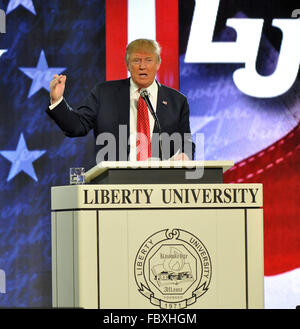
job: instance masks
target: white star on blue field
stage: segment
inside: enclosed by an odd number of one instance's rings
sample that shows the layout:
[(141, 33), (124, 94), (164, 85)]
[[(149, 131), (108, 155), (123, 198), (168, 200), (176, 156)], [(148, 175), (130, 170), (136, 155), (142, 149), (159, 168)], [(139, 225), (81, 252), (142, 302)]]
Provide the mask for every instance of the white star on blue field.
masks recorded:
[(21, 5), (25, 8), (31, 12), (35, 15), (36, 15), (35, 9), (33, 4), (32, 0), (10, 0), (7, 7), (6, 14), (8, 14), (12, 11), (16, 9), (17, 7)]
[(18, 174), (22, 171), (24, 172), (37, 182), (38, 180), (32, 163), (40, 157), (47, 151), (43, 150), (39, 150), (29, 151), (27, 147), (25, 139), (21, 132), (16, 150), (14, 151), (0, 151), (0, 154), (12, 163), (9, 174), (7, 178), (7, 182), (14, 178)]
[(66, 68), (49, 68), (46, 59), (44, 51), (42, 50), (40, 54), (40, 55), (37, 66), (34, 68), (20, 67), (19, 69), (26, 75), (33, 80), (27, 97), (28, 99), (42, 88), (47, 89), (45, 90), (50, 91), (50, 85), (49, 87), (50, 82), (53, 78), (54, 74), (59, 74), (66, 70)]

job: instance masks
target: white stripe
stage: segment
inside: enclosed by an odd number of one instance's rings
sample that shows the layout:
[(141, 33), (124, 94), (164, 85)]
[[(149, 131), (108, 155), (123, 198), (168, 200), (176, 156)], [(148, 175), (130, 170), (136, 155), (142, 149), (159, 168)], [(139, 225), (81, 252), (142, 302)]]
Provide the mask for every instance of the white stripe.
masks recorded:
[(265, 276), (264, 280), (265, 290), (265, 308), (278, 309), (295, 309), (296, 305), (300, 305), (300, 268), (294, 270), (273, 276)]
[(156, 39), (156, 27), (155, 4), (155, 0), (128, 0), (128, 43), (134, 40), (139, 38)]

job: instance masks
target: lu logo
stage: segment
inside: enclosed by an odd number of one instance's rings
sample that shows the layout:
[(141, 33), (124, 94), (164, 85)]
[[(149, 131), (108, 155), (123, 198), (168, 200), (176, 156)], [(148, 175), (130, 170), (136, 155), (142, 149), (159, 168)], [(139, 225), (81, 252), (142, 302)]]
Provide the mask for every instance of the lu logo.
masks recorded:
[[(272, 26), (280, 29), (282, 33), (282, 41), (276, 69), (270, 76), (263, 76), (257, 73), (256, 68), (256, 60), (260, 43), (264, 21), (264, 19), (232, 18), (227, 20), (226, 25), (235, 29), (237, 36), (236, 42), (212, 42), (214, 29), (220, 0), (195, 0), (195, 9), (186, 53), (185, 62), (190, 63), (245, 63), (245, 67), (237, 69), (233, 74), (233, 80), (238, 89), (249, 96), (267, 98), (277, 97), (288, 91), (294, 83), (298, 73), (300, 61), (300, 45), (299, 41), (300, 29), (300, 19), (291, 18), (287, 19), (273, 19)], [(297, 17), (298, 12), (291, 16)]]

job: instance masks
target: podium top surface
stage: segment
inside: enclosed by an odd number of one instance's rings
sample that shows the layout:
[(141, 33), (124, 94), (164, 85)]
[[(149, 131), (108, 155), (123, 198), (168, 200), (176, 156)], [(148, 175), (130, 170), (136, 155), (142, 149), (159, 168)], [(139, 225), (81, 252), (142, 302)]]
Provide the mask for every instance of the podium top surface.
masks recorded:
[(217, 168), (222, 169), (223, 173), (234, 165), (234, 161), (211, 161), (213, 160), (205, 161), (191, 161), (193, 160), (185, 161), (180, 161), (166, 160), (162, 161), (156, 160), (146, 161), (105, 161), (95, 166), (85, 173), (85, 181), (90, 182), (96, 177), (111, 169), (149, 169), (147, 168), (156, 169), (184, 168), (190, 169), (197, 168), (210, 168), (212, 169)]

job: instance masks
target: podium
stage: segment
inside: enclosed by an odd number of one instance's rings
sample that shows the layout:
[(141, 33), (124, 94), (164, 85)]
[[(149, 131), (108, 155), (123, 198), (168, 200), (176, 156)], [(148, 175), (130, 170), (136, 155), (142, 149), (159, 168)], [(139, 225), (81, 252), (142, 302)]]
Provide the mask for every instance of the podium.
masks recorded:
[(141, 309), (264, 308), (263, 212), (262, 184), (222, 184), (222, 173), (234, 164), (229, 161), (218, 162), (212, 161), (200, 162), (196, 161), (170, 162), (161, 161), (152, 163), (144, 162), (103, 163), (86, 173), (86, 184), (51, 187), (52, 263), (52, 307), (69, 307), (115, 309)]

